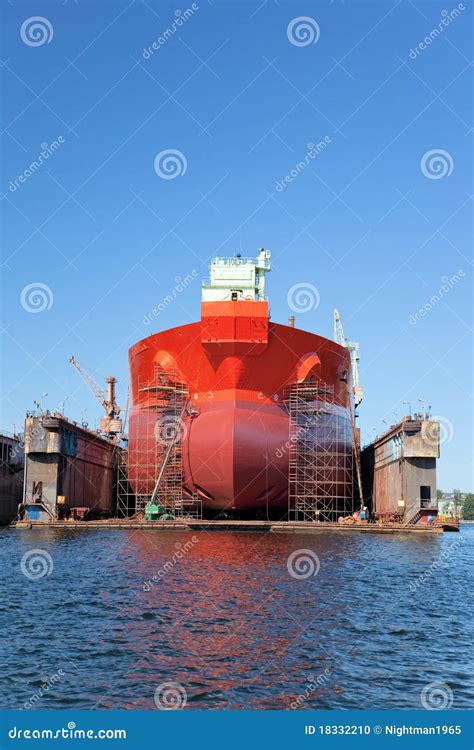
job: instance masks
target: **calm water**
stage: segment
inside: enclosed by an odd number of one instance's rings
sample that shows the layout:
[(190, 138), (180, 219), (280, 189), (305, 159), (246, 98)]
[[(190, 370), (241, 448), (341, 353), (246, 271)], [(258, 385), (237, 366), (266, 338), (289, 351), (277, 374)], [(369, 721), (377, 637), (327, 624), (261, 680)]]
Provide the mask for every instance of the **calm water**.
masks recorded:
[[(440, 538), (347, 534), (338, 532), (298, 535), (116, 531), (8, 530), (0, 532), (2, 591), (4, 596), (0, 611), (1, 646), (4, 653), (0, 705), (5, 708), (31, 707), (51, 709), (155, 708), (154, 696), (157, 687), (169, 681), (180, 685), (158, 690), (158, 700), (180, 700), (185, 691), (188, 709), (292, 708), (295, 704), (304, 708), (421, 708), (420, 696), (433, 682), (446, 684), (436, 696), (436, 686), (428, 689), (428, 700), (452, 701), (452, 708), (466, 708), (473, 700), (469, 602), (474, 526), (464, 526), (461, 535), (446, 534)], [(315, 553), (321, 562), (318, 574), (298, 579), (288, 573), (287, 558), (298, 549), (310, 550), (309, 567), (289, 567), (299, 575), (315, 572)], [(42, 550), (40, 562), (24, 554), (35, 548)], [(434, 564), (439, 567), (422, 582), (418, 578)], [(49, 574), (33, 578), (45, 569)]]

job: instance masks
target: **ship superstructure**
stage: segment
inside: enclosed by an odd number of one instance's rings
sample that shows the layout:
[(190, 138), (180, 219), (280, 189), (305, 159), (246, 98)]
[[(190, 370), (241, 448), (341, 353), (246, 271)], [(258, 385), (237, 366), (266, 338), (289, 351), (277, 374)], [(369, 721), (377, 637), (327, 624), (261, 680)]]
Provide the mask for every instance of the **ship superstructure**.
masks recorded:
[(271, 270), (270, 260), (271, 253), (261, 247), (256, 261), (249, 258), (242, 258), (241, 253), (231, 258), (223, 258), (217, 257), (213, 259), (210, 265), (210, 279), (202, 283), (202, 302), (232, 301), (265, 301), (265, 274)]

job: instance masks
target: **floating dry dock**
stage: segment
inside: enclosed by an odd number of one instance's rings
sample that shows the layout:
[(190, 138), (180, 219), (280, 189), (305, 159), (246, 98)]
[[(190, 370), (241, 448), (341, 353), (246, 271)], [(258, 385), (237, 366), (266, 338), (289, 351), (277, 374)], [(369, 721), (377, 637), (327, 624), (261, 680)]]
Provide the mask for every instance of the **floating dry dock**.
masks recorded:
[(119, 452), (115, 444), (96, 433), (65, 418), (62, 414), (47, 412), (38, 416), (27, 416), (25, 423), (25, 461), (23, 511), (29, 520), (47, 523), (59, 520), (77, 512), (103, 517), (111, 516), (114, 510), (116, 477)]
[[(351, 515), (339, 516), (337, 521), (321, 510), (318, 494), (311, 485), (312, 494), (305, 494), (305, 512), (295, 519), (290, 505), (286, 521), (283, 515), (277, 520), (243, 520), (236, 518), (207, 519), (201, 514), (190, 514), (187, 503), (171, 503), (163, 509), (169, 517), (146, 518), (150, 497), (140, 498), (145, 509), (126, 515), (119, 503), (114, 502), (116, 470), (120, 467), (118, 444), (66, 420), (62, 415), (45, 413), (39, 417), (27, 417), (25, 438), (26, 470), (24, 499), (17, 528), (26, 529), (41, 525), (64, 530), (105, 530), (112, 529), (253, 531), (283, 533), (309, 533), (329, 531), (372, 533), (419, 533), (438, 534), (444, 531), (459, 531), (458, 519), (439, 518), (436, 497), (436, 459), (439, 454), (438, 422), (415, 417), (406, 417), (362, 452), (362, 480), (365, 485), (363, 496), (367, 506)], [(122, 487), (119, 470), (118, 491)]]
[(115, 397), (115, 377), (107, 377), (107, 391), (102, 391), (72, 355), (70, 360), (106, 410), (97, 433), (57, 412), (28, 415), (25, 424), (25, 475), (23, 501), (18, 505), (19, 528), (33, 528), (39, 521), (54, 529), (168, 529), (295, 532), (425, 533), (438, 534), (445, 530), (460, 530), (456, 519), (439, 519), (436, 486), (436, 462), (439, 456), (439, 423), (425, 411), (404, 417), (361, 451), (356, 415), (364, 395), (358, 380), (358, 345), (345, 337), (339, 313), (334, 310), (334, 341), (298, 328), (292, 315), (285, 326), (270, 321), (264, 280), (270, 269), (270, 252), (261, 248), (257, 258), (214, 258), (210, 267), (210, 280), (203, 282), (200, 321), (154, 333), (134, 344), (130, 350), (131, 402), (128, 437), (124, 432)]
[[(105, 521), (53, 521), (47, 524), (47, 528), (61, 529), (66, 531), (73, 530), (130, 530), (155, 531), (175, 530), (180, 531), (222, 531), (245, 532), (300, 533), (323, 533), (327, 531), (338, 531), (344, 533), (351, 533), (394, 534), (400, 533), (437, 535), (447, 531), (459, 531), (459, 524), (454, 521), (430, 526), (416, 526), (392, 523), (383, 525), (362, 523), (353, 524), (280, 521), (276, 522), (256, 520), (204, 520), (186, 519), (159, 521), (145, 521), (121, 519), (113, 519)], [(20, 521), (15, 524), (15, 529), (24, 529), (45, 528), (44, 524), (40, 522)]]

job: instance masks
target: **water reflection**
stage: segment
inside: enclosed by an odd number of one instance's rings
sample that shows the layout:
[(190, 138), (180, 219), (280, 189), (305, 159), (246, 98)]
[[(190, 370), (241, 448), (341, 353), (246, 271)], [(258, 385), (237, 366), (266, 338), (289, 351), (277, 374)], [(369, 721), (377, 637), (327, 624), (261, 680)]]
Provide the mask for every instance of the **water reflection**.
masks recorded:
[[(2, 707), (18, 708), (31, 698), (37, 680), (62, 668), (66, 676), (40, 699), (37, 708), (154, 708), (155, 687), (170, 680), (186, 687), (187, 708), (420, 708), (420, 692), (428, 682), (448, 682), (454, 693), (454, 707), (467, 707), (472, 686), (463, 654), (468, 653), (469, 623), (465, 578), (472, 547), (470, 540), (462, 544), (415, 593), (409, 583), (429, 568), (458, 537), (375, 536), (340, 532), (286, 535), (253, 533), (199, 532), (88, 531), (83, 533), (48, 530), (4, 533), (2, 545), (4, 589), (9, 593), (0, 609), (0, 624), (7, 647)], [(46, 549), (55, 561), (52, 574), (38, 581), (27, 580), (18, 567), (22, 554), (32, 547)], [(300, 580), (289, 575), (287, 564), (289, 554), (302, 549), (313, 551), (320, 560), (319, 573)], [(474, 529), (464, 528), (463, 537), (473, 539)]]

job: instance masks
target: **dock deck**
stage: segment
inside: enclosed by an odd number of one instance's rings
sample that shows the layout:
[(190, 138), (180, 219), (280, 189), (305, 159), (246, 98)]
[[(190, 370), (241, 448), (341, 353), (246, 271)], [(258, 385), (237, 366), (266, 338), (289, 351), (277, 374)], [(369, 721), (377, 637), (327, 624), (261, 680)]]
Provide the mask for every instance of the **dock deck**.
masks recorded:
[(165, 530), (190, 531), (218, 531), (251, 532), (294, 533), (322, 533), (335, 530), (345, 533), (395, 534), (400, 533), (437, 535), (443, 533), (444, 529), (442, 525), (432, 526), (409, 526), (401, 524), (355, 524), (296, 522), (289, 521), (281, 522), (254, 520), (247, 521), (237, 520), (203, 520), (187, 519), (160, 521), (145, 521), (121, 519), (112, 519), (104, 521), (52, 521), (46, 524), (41, 522), (20, 521), (13, 525), (17, 529), (49, 528), (81, 531), (94, 530), (132, 530), (161, 531)]

